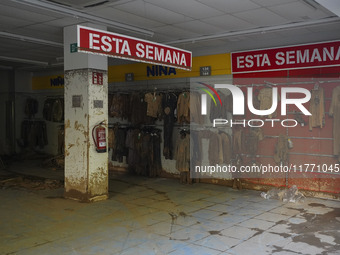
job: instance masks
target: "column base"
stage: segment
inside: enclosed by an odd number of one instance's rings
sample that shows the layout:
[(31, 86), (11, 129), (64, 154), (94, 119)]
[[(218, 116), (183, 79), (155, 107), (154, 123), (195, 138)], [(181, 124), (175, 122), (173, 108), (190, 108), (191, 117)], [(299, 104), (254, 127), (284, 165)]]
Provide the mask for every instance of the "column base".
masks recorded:
[(74, 200), (81, 202), (85, 202), (87, 203), (100, 201), (105, 200), (107, 200), (109, 196), (107, 194), (95, 196), (90, 196), (90, 194), (82, 193), (76, 190), (70, 190), (64, 192), (64, 198)]

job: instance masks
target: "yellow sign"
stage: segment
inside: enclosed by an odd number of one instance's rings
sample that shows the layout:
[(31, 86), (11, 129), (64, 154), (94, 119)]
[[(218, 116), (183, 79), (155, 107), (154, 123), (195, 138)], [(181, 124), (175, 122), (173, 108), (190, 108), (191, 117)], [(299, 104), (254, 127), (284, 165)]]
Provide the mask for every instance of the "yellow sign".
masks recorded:
[(45, 76), (33, 77), (32, 80), (32, 89), (34, 90), (53, 89), (57, 89), (64, 88), (64, 75), (57, 75), (53, 76)]
[(205, 66), (211, 66), (211, 75), (226, 75), (231, 74), (231, 65), (230, 56), (229, 52), (224, 54), (221, 54), (205, 56), (193, 57), (192, 70), (188, 71), (162, 66), (139, 63), (115, 66), (109, 66), (108, 71), (108, 83), (117, 82), (125, 82), (125, 73), (134, 73), (134, 81), (143, 80), (166, 79), (176, 78), (195, 77), (200, 76), (200, 67)]
[[(192, 70), (190, 71), (168, 67), (141, 63), (136, 63), (124, 65), (110, 66), (108, 68), (108, 83), (117, 82), (125, 82), (125, 74), (130, 73), (134, 73), (134, 81), (145, 80), (168, 79), (176, 78), (199, 77), (200, 75), (200, 67), (211, 66), (211, 76), (220, 75), (227, 75), (231, 74), (231, 61), (229, 52), (224, 54), (219, 54), (215, 55), (192, 57)], [(62, 75), (35, 77), (32, 78), (32, 90), (51, 89), (55, 89), (64, 88), (64, 75)]]

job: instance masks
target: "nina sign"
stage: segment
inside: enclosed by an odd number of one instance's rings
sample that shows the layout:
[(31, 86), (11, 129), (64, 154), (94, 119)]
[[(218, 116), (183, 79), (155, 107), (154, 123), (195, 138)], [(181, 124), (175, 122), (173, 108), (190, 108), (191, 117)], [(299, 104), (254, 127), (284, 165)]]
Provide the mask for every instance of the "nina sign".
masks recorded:
[(127, 59), (135, 61), (167, 66), (187, 70), (191, 70), (192, 62), (192, 52), (165, 45), (115, 33), (77, 25), (77, 36), (78, 52), (83, 52), (108, 56), (111, 57)]

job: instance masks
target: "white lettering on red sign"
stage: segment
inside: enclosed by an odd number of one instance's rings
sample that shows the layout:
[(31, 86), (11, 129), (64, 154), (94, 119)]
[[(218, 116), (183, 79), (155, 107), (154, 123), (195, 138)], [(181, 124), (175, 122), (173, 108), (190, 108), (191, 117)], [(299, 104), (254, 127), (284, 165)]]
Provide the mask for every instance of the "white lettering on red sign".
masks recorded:
[(232, 67), (233, 73), (254, 72), (261, 71), (280, 70), (302, 68), (330, 66), (335, 66), (340, 65), (340, 41), (331, 42), (305, 45), (280, 48), (268, 49), (252, 51), (232, 53)]
[(192, 62), (192, 53), (188, 51), (173, 47), (148, 41), (122, 35), (105, 31), (90, 28), (81, 26), (78, 26), (78, 52), (84, 52), (104, 55), (112, 57), (131, 59), (136, 61), (163, 65), (187, 70), (191, 70)]

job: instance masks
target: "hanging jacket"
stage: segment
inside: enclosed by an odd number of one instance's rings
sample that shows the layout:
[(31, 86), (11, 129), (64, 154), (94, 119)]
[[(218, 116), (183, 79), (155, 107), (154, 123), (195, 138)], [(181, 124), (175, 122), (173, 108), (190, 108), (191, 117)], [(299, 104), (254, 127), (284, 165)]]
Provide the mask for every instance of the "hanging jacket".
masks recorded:
[(177, 111), (178, 123), (182, 124), (183, 123), (190, 123), (190, 93), (188, 92), (183, 92), (179, 95), (177, 103)]
[(324, 89), (320, 87), (316, 89), (311, 90), (311, 97), (309, 111), (313, 115), (309, 116), (309, 130), (311, 131), (313, 127), (318, 127), (322, 128), (324, 125), (325, 110), (324, 103)]
[(337, 87), (333, 89), (332, 96), (331, 104), (330, 106), (329, 115), (333, 117), (333, 155), (337, 155), (338, 157), (338, 161), (340, 161), (340, 131), (339, 133), (340, 127), (340, 86), (337, 86)]

